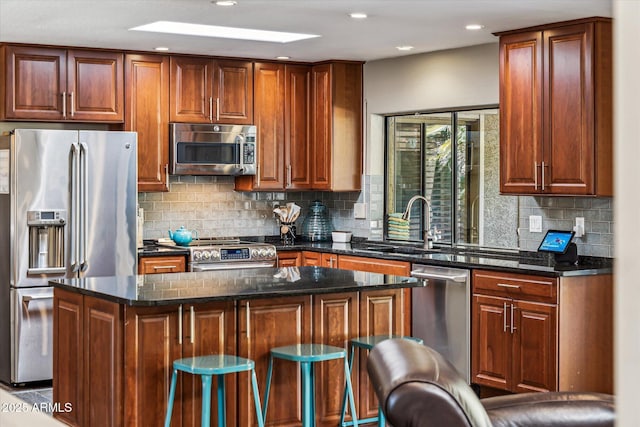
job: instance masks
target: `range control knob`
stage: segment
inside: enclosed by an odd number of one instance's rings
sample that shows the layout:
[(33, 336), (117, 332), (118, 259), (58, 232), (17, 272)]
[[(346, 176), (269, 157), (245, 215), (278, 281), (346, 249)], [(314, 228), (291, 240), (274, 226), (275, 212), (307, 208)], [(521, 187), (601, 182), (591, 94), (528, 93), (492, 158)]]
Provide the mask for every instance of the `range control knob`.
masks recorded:
[(193, 256), (194, 261), (198, 261), (201, 260), (202, 256), (202, 255), (200, 251), (194, 251)]
[(275, 248), (272, 247), (268, 249), (268, 257), (271, 258), (275, 258), (276, 256), (276, 252)]
[(220, 254), (219, 250), (215, 249), (211, 251), (211, 259), (214, 260), (219, 260), (220, 258)]
[(202, 260), (209, 260), (211, 256), (211, 253), (208, 251), (203, 251), (201, 257)]
[(258, 250), (254, 248), (252, 249), (251, 250), (251, 258), (253, 259), (257, 259), (259, 255)]

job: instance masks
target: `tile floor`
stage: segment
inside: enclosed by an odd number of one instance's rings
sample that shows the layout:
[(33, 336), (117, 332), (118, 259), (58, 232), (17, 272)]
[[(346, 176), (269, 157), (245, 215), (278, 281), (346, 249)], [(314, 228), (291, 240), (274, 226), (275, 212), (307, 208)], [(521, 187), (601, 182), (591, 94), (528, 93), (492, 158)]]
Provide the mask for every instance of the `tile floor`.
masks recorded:
[(36, 405), (49, 404), (40, 407), (49, 409), (41, 411), (50, 415), (51, 415), (52, 390), (51, 386), (36, 385), (32, 386), (16, 387), (7, 386), (6, 384), (0, 383), (0, 388), (7, 391), (15, 397), (24, 401), (31, 405), (38, 404)]

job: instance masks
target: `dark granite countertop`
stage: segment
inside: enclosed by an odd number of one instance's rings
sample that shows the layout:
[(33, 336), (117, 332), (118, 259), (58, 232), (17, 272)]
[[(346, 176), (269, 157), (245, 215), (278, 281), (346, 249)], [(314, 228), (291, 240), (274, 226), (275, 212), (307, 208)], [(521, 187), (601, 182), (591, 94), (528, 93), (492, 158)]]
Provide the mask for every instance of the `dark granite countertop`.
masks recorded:
[(190, 251), (185, 247), (177, 246), (168, 247), (170, 246), (161, 246), (156, 244), (152, 241), (145, 241), (144, 246), (138, 249), (138, 257), (147, 257), (168, 256), (175, 255), (188, 256)]
[(292, 245), (283, 245), (277, 237), (273, 238), (267, 237), (263, 240), (273, 243), (279, 251), (296, 251), (305, 250), (410, 262), (415, 263), (455, 268), (482, 269), (539, 275), (551, 277), (609, 274), (613, 273), (613, 259), (581, 256), (577, 265), (567, 265), (556, 263), (553, 256), (549, 254), (535, 252), (498, 250), (468, 247), (437, 247), (432, 250), (424, 250), (419, 247), (397, 243), (362, 240), (355, 240), (351, 243), (315, 242), (297, 242)]
[(270, 298), (286, 296), (347, 292), (423, 286), (422, 281), (414, 278), (317, 267), (286, 267), (282, 268), (267, 268), (224, 270), (192, 273), (157, 274), (56, 280), (49, 282), (55, 287), (97, 297), (122, 304), (137, 306), (151, 306), (228, 300)]
[[(284, 245), (278, 236), (267, 236), (265, 237), (241, 237), (246, 241), (260, 241), (274, 244), (278, 251), (296, 251), (309, 250), (319, 252), (368, 257), (455, 268), (482, 269), (539, 275), (551, 277), (609, 274), (613, 273), (613, 259), (581, 256), (577, 265), (565, 265), (556, 263), (552, 255), (543, 253), (511, 250), (500, 250), (471, 247), (437, 247), (433, 250), (425, 251), (421, 247), (394, 242), (385, 242), (354, 238), (352, 243), (315, 242), (297, 241), (293, 244)], [(189, 254), (185, 248), (154, 246), (151, 241), (144, 249), (139, 251), (139, 256), (162, 256), (174, 254)]]

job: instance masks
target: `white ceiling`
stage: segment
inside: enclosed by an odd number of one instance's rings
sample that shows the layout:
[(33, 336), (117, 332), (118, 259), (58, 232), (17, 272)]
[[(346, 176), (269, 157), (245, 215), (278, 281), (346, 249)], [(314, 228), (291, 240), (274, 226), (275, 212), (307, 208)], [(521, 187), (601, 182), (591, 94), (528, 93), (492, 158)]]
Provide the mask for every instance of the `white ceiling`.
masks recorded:
[[(590, 16), (612, 16), (612, 0), (274, 0), (239, 0), (235, 7), (214, 6), (210, 0), (0, 0), (0, 41), (150, 51), (159, 46), (169, 46), (171, 53), (182, 53), (271, 59), (284, 54), (298, 61), (314, 61), (334, 59), (371, 60), (494, 42), (494, 32)], [(284, 44), (147, 33), (127, 31), (132, 27), (152, 22), (162, 20), (318, 34), (323, 37)], [(347, 15), (351, 12), (366, 12), (370, 18), (357, 22)], [(473, 32), (463, 29), (469, 23), (484, 24), (484, 29)], [(400, 45), (411, 45), (416, 48), (409, 52), (400, 52), (395, 47)]]

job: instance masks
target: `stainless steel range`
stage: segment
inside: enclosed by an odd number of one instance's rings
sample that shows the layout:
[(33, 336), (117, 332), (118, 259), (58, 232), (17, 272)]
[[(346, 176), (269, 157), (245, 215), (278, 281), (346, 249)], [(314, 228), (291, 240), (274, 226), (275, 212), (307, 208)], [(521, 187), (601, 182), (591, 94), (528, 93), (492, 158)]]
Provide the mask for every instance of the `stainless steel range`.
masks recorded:
[(194, 272), (227, 269), (240, 269), (266, 267), (276, 267), (277, 259), (276, 249), (274, 245), (263, 243), (242, 241), (239, 239), (220, 239), (212, 238), (210, 239), (195, 239), (191, 241), (188, 247), (190, 254), (189, 260), (190, 270)]

